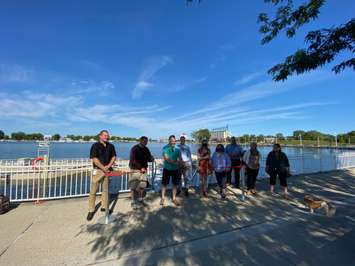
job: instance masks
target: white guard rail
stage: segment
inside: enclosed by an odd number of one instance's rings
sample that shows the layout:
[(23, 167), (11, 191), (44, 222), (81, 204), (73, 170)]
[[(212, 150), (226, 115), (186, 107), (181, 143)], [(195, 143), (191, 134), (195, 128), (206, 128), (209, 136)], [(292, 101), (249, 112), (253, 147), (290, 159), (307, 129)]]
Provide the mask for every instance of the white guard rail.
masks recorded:
[[(88, 159), (73, 159), (69, 160), (51, 160), (47, 166), (42, 163), (33, 166), (31, 162), (25, 162), (21, 160), (0, 160), (0, 194), (7, 195), (12, 202), (30, 201), (67, 198), (87, 196), (89, 194), (92, 174), (92, 162)], [(350, 151), (341, 153), (332, 153), (328, 155), (320, 154), (305, 154), (289, 158), (292, 174), (296, 175), (300, 174), (321, 172), (355, 167), (355, 152)], [(154, 163), (149, 165), (148, 174), (148, 179), (154, 190), (159, 190), (161, 178), (161, 161), (157, 160), (157, 167)], [(121, 176), (111, 178), (110, 185), (110, 193), (125, 192), (129, 191), (128, 184), (128, 173)], [(258, 178), (267, 178), (265, 171), (265, 158), (262, 158), (261, 167)], [(128, 160), (119, 160), (118, 163), (119, 168), (128, 169)], [(195, 174), (191, 184), (197, 186), (200, 182), (195, 168), (194, 172)], [(210, 183), (216, 183), (215, 179), (212, 175), (209, 180)]]

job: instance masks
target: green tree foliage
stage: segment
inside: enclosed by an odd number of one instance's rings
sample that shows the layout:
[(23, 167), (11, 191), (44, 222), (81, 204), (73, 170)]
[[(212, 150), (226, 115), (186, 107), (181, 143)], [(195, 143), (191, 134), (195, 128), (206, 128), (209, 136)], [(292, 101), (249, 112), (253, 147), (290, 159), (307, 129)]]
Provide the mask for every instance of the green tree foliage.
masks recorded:
[(293, 132), (293, 137), (297, 139), (297, 137), (298, 139), (300, 135), (302, 138), (305, 134), (305, 131), (301, 130), (297, 130)]
[(66, 137), (74, 141), (78, 141), (78, 140), (82, 139), (82, 136), (71, 135), (67, 135)]
[(5, 135), (4, 131), (0, 130), (0, 139), (5, 139)]
[(26, 134), (23, 132), (15, 132), (11, 133), (11, 139), (16, 140), (25, 140), (26, 138)]
[(28, 140), (42, 140), (44, 139), (44, 135), (40, 133), (32, 133), (30, 134), (26, 134), (26, 135), (25, 139)]
[(285, 138), (283, 134), (282, 133), (278, 133), (274, 136), (276, 136), (277, 140), (284, 140)]
[(82, 138), (84, 141), (88, 141), (92, 138), (94, 137), (90, 136), (87, 135)]
[(52, 140), (56, 141), (60, 140), (61, 137), (60, 134), (57, 133), (52, 136)]
[(339, 143), (354, 144), (355, 144), (355, 131), (350, 131), (352, 132), (349, 132), (345, 134), (340, 134), (338, 135), (338, 139)]
[(319, 139), (320, 140), (325, 140), (327, 141), (334, 140), (335, 136), (329, 134), (325, 134), (318, 131), (313, 130), (309, 131), (297, 130), (293, 132), (293, 136), (292, 137), (297, 140), (298, 140), (300, 136), (304, 140), (313, 140), (315, 141)]
[(27, 134), (23, 132), (19, 131), (21, 132), (15, 132), (11, 133), (11, 139), (16, 140), (43, 140), (44, 137), (43, 134), (39, 133), (35, 133)]
[(200, 142), (205, 138), (210, 139), (211, 135), (209, 130), (207, 129), (201, 129), (194, 131), (191, 135), (193, 139), (194, 139), (199, 142)]
[[(275, 81), (279, 81), (287, 79), (291, 74), (301, 74), (305, 72), (313, 70), (326, 64), (332, 62), (339, 53), (348, 51), (353, 54), (355, 51), (355, 18), (336, 27), (308, 32), (305, 38), (305, 43), (309, 46), (305, 48), (297, 50), (294, 54), (287, 56), (283, 63), (277, 64), (267, 72), (272, 75)], [(277, 6), (275, 17), (272, 19), (269, 18), (268, 14), (264, 13), (259, 14), (258, 21), (261, 25), (259, 31), (263, 35), (262, 44), (270, 43), (281, 31), (285, 31), (288, 38), (292, 38), (295, 34), (297, 29), (313, 20), (317, 19), (319, 15), (321, 7), (325, 4), (325, 0), (309, 0), (295, 8), (293, 0), (263, 0), (267, 3), (270, 3), (276, 7)], [(346, 68), (351, 68), (355, 70), (355, 58), (352, 57), (334, 66), (332, 70), (338, 74)]]
[[(335, 27), (321, 29), (308, 32), (305, 37), (306, 48), (300, 49), (285, 58), (284, 62), (277, 64), (269, 69), (268, 73), (272, 75), (275, 81), (282, 81), (294, 74), (301, 74), (305, 72), (311, 71), (331, 62), (342, 52), (349, 52), (354, 55), (355, 49), (355, 20), (354, 18), (346, 22)], [(264, 0), (264, 2), (271, 4), (276, 8), (275, 16), (271, 19), (267, 13), (260, 13), (258, 17), (258, 22), (260, 25), (259, 31), (263, 36), (261, 43), (266, 44), (270, 42), (282, 32), (285, 31), (286, 36), (290, 38), (294, 37), (298, 29), (319, 17), (321, 7), (325, 5), (325, 0), (308, 0), (304, 3), (296, 6), (293, 0)], [(332, 71), (337, 74), (348, 68), (355, 70), (355, 57), (351, 56), (333, 67)], [(186, 3), (195, 2), (202, 2), (199, 0), (186, 0)]]

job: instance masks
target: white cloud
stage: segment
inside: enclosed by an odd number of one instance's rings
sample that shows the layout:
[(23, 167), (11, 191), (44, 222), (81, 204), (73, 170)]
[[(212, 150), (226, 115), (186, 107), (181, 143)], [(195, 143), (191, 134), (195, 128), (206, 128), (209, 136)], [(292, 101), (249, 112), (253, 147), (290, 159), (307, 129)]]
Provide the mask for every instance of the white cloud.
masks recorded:
[(200, 78), (190, 81), (191, 82), (182, 83), (169, 87), (166, 90), (167, 92), (174, 93), (178, 92), (191, 88), (196, 85), (204, 82), (209, 78), (206, 76)]
[(286, 82), (276, 82), (269, 80), (256, 83), (237, 90), (233, 92), (227, 94), (204, 106), (200, 108), (195, 111), (184, 114), (179, 117), (180, 118), (188, 119), (192, 117), (199, 117), (201, 114), (221, 112), (221, 110), (226, 110), (227, 112), (234, 106), (241, 107), (245, 104), (252, 101), (279, 94), (298, 88), (302, 88), (306, 85), (327, 79), (334, 76), (332, 74), (325, 72), (319, 71), (315, 71), (315, 72), (301, 76), (296, 76), (292, 77)]
[(132, 98), (135, 99), (140, 98), (144, 93), (146, 91), (150, 88), (154, 86), (154, 85), (151, 81), (155, 74), (167, 65), (172, 63), (172, 58), (169, 56), (154, 56), (147, 59), (144, 65), (144, 67), (139, 77), (133, 90), (132, 91)]
[(151, 87), (155, 86), (154, 85), (153, 83), (143, 80), (141, 80), (137, 82), (136, 86), (132, 92), (132, 98), (136, 99), (141, 97), (144, 93), (146, 91)]
[(104, 69), (101, 65), (92, 61), (85, 59), (83, 60), (79, 60), (78, 63), (79, 65), (84, 67), (88, 69), (89, 70), (95, 71), (95, 72), (99, 71), (103, 71)]
[(30, 81), (32, 77), (33, 72), (30, 70), (22, 66), (14, 64), (11, 65), (7, 64), (0, 64), (0, 82), (3, 83), (9, 83), (13, 82), (18, 83)]
[(246, 84), (259, 77), (264, 73), (260, 71), (258, 72), (251, 73), (245, 76), (244, 76), (238, 80), (233, 83), (236, 85), (242, 85)]
[(328, 105), (334, 103), (322, 102), (310, 102), (306, 103), (300, 103), (291, 105), (279, 106), (271, 108), (249, 109), (247, 107), (237, 108), (230, 108), (232, 109), (216, 112), (207, 112), (198, 116), (189, 118), (180, 118), (169, 120), (169, 124), (162, 124), (162, 130), (175, 130), (184, 129), (184, 131), (191, 131), (197, 128), (205, 127), (209, 128), (228, 124), (239, 125), (243, 125), (251, 122), (268, 120), (279, 119), (300, 119), (305, 118), (304, 111), (305, 108), (309, 108)]
[(31, 93), (27, 91), (21, 94), (1, 94), (0, 104), (2, 108), (0, 108), (0, 116), (3, 118), (11, 118), (9, 117), (18, 118), (41, 118), (58, 116), (59, 118), (62, 114), (65, 115), (77, 107), (82, 102), (82, 98), (78, 96), (64, 96), (48, 94), (41, 94)]
[(224, 44), (220, 46), (220, 48), (221, 50), (230, 51), (234, 50), (236, 47), (237, 46), (231, 43), (226, 43), (228, 44)]
[[(115, 85), (109, 81), (80, 80), (71, 82), (66, 90), (55, 93), (36, 93), (32, 91), (25, 91), (21, 93), (0, 93), (0, 118), (13, 120), (17, 123), (24, 122), (28, 128), (29, 121), (37, 127), (42, 128), (46, 125), (53, 125), (57, 123), (68, 129), (74, 126), (77, 121), (89, 126), (97, 122), (112, 125), (119, 125), (134, 128), (155, 136), (164, 134), (168, 132), (188, 132), (198, 128), (205, 127), (209, 128), (227, 124), (231, 125), (241, 125), (258, 121), (277, 119), (303, 119), (307, 113), (307, 109), (332, 103), (317, 102), (299, 103), (291, 105), (286, 105), (255, 109), (250, 108), (250, 104), (254, 101), (287, 92), (287, 91), (301, 88), (306, 85), (327, 79), (334, 76), (332, 74), (316, 71), (311, 74), (293, 77), (285, 82), (262, 81), (230, 92), (190, 111), (185, 108), (173, 112), (169, 110), (170, 106), (161, 106), (154, 104), (141, 106), (128, 104), (127, 100), (123, 102), (107, 103), (102, 104), (92, 103), (86, 98), (93, 93), (104, 92), (108, 93), (115, 89)], [(160, 62), (157, 58), (150, 62), (142, 72), (135, 86), (140, 89), (141, 95), (147, 90), (154, 86), (152, 78), (159, 70), (171, 62), (168, 58), (160, 58)], [(208, 77), (201, 77), (181, 85), (181, 90), (206, 81)]]
[(110, 94), (115, 88), (115, 86), (113, 82), (104, 80), (105, 81), (84, 80), (75, 80), (71, 82), (70, 91), (69, 93), (74, 95), (85, 94), (94, 94), (98, 96), (106, 96)]
[(203, 76), (205, 77), (202, 77), (198, 79), (194, 80), (193, 84), (194, 83), (196, 84), (201, 83), (206, 81), (208, 77), (207, 76)]
[(110, 124), (127, 126), (139, 129), (145, 129), (152, 128), (156, 120), (153, 116), (170, 108), (169, 106), (150, 105), (146, 106), (132, 106), (125, 104), (103, 104), (89, 105), (85, 103), (85, 98), (80, 96), (74, 96), (51, 94), (32, 93), (27, 91), (19, 94), (0, 93), (0, 104), (2, 107), (0, 110), (0, 117), (3, 119), (14, 119), (17, 121), (23, 121), (28, 125), (26, 122), (31, 121), (37, 126), (43, 128), (43, 125), (57, 123), (68, 126), (76, 122), (82, 122), (86, 123), (99, 122)]

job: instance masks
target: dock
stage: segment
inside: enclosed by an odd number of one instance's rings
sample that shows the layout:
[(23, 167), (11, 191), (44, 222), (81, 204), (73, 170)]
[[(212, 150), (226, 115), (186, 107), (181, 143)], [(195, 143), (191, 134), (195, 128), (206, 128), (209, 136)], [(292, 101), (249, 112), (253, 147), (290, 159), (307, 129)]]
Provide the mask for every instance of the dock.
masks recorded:
[[(268, 192), (268, 180), (260, 180), (257, 184), (259, 195), (240, 200), (240, 190), (228, 188), (227, 199), (222, 201), (214, 188), (210, 188), (209, 200), (201, 200), (197, 193), (192, 192), (189, 198), (178, 196), (182, 206), (175, 208), (169, 199), (166, 207), (159, 206), (159, 193), (149, 192), (146, 198), (146, 206), (132, 211), (128, 193), (112, 196), (110, 206), (116, 219), (112, 224), (106, 225), (98, 223), (103, 216), (99, 209), (91, 222), (86, 222), (87, 206), (87, 197), (46, 201), (36, 205), (30, 202), (21, 203), (9, 212), (0, 216), (0, 265), (176, 265), (354, 265), (355, 257), (355, 168), (350, 169), (314, 174), (294, 176), (288, 180), (292, 199), (286, 200), (280, 194), (272, 195)], [(314, 195), (328, 200), (337, 208), (334, 216), (328, 217), (321, 211), (310, 214), (303, 201), (305, 194)]]

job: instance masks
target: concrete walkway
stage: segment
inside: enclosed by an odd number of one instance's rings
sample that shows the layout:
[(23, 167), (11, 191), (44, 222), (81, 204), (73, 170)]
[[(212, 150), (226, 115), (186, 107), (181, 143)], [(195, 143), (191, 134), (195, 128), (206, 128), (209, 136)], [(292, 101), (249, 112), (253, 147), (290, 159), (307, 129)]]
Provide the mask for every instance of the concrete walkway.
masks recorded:
[[(101, 225), (96, 222), (104, 215), (99, 211), (92, 222), (86, 223), (87, 198), (52, 201), (48, 201), (36, 206), (31, 203), (24, 203), (4, 215), (0, 216), (0, 265), (184, 265), (355, 265), (355, 169), (304, 176), (294, 176), (289, 179), (292, 197), (288, 202), (280, 196), (272, 196), (267, 192), (267, 180), (258, 183), (259, 194), (240, 202), (240, 191), (231, 189), (226, 200), (221, 200), (213, 189), (208, 200), (201, 200), (193, 193), (189, 198), (181, 197), (181, 207), (176, 208), (168, 200), (168, 207), (160, 207), (158, 194), (149, 194), (146, 201), (148, 205), (136, 211), (131, 210), (128, 194), (120, 195), (117, 201), (112, 202), (113, 214), (117, 219), (112, 225)], [(338, 208), (334, 217), (327, 217), (321, 212), (310, 214), (303, 204), (303, 198), (307, 193), (329, 199)]]

